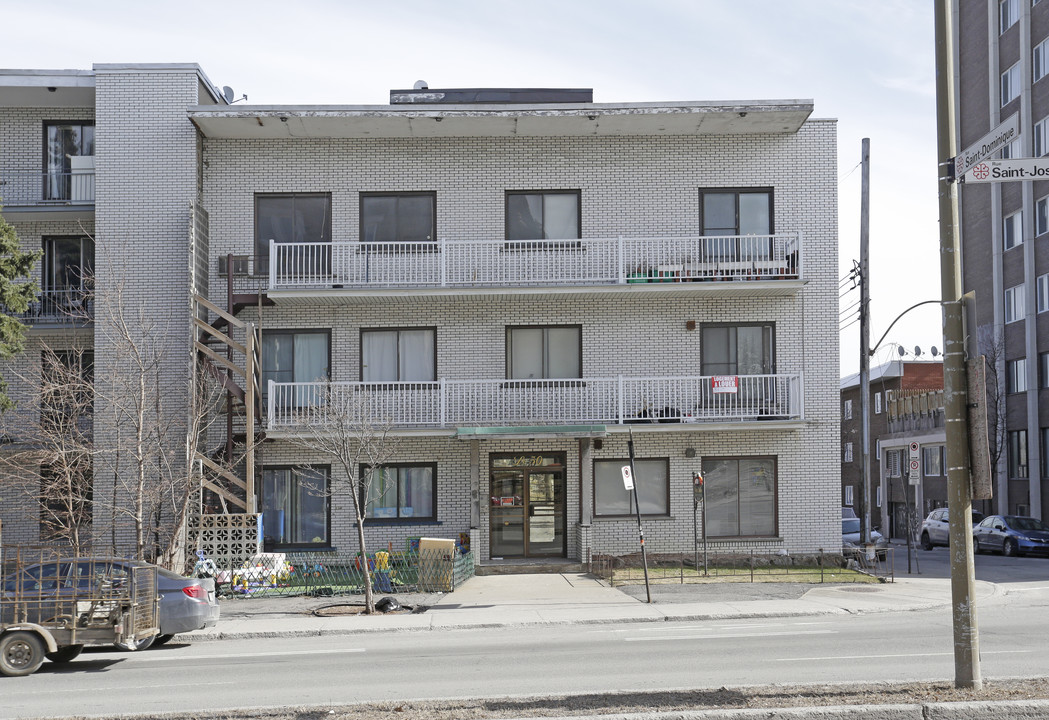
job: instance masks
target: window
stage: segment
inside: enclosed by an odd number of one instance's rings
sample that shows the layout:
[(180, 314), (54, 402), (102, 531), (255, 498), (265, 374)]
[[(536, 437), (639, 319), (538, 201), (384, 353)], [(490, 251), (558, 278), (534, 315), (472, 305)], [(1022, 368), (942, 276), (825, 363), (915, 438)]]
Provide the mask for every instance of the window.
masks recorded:
[(507, 376), (512, 379), (533, 379), (580, 378), (582, 362), (581, 326), (553, 326), (549, 327), (508, 327), (506, 344)]
[[(262, 337), (262, 370), (263, 392), (268, 393), (269, 380), (279, 383), (310, 383), (323, 382), (329, 379), (330, 355), (330, 334), (326, 331), (265, 331)], [(309, 386), (295, 386), (279, 389), (276, 401), (279, 407), (301, 407), (322, 404), (324, 388), (313, 385)]]
[(844, 401), (843, 412), (843, 420), (852, 420), (852, 399), (848, 399)]
[(92, 523), (93, 483), (92, 459), (88, 452), (71, 452), (67, 449), (56, 463), (40, 465), (40, 523), (42, 540), (51, 541), (70, 540), (76, 532), (82, 532)]
[(44, 237), (43, 242), (44, 257), (42, 265), (40, 314), (49, 316), (62, 315), (74, 316), (87, 311), (86, 301), (93, 283), (94, 244), (90, 237)]
[(999, 0), (999, 11), (1000, 33), (1003, 33), (1018, 21), (1019, 8), (1018, 5), (1019, 0)]
[[(633, 491), (625, 491), (621, 468), (629, 464), (629, 460), (598, 460), (594, 462), (595, 516), (629, 516), (636, 513)], [(635, 459), (634, 466), (635, 485), (641, 514), (666, 516), (670, 514), (669, 501), (669, 458), (658, 459)]]
[[(773, 191), (769, 188), (746, 188), (742, 189), (713, 189), (700, 191), (700, 219), (701, 235), (709, 239), (704, 241), (704, 259), (709, 262), (726, 261), (750, 261), (768, 259), (771, 254), (771, 238), (767, 237), (773, 233)], [(739, 237), (752, 235), (760, 237)]]
[[(262, 274), (268, 273), (270, 240), (280, 244), (295, 243), (331, 243), (331, 196), (327, 193), (293, 193), (289, 194), (261, 194), (255, 196), (255, 273)], [(328, 262), (328, 254), (319, 255), (303, 247), (282, 257), (282, 270), (303, 273), (322, 271)]]
[(1018, 393), (1027, 391), (1026, 368), (1026, 357), (1006, 361), (1007, 381), (1006, 387), (1008, 393)]
[(776, 467), (774, 458), (746, 457), (742, 458), (704, 458), (703, 467), (707, 530), (707, 537), (773, 536), (776, 531)]
[(1041, 353), (1039, 356), (1039, 387), (1043, 389), (1049, 388), (1049, 353)]
[(401, 329), (389, 329), (361, 330), (361, 366), (360, 377), (363, 382), (432, 382), (436, 380), (436, 359), (435, 344), (436, 328), (405, 328)]
[(882, 393), (879, 392), (874, 394), (874, 414), (881, 414), (882, 410)]
[(44, 350), (41, 354), (41, 423), (58, 435), (67, 436), (74, 440), (74, 454), (77, 439), (87, 440), (92, 430), (83, 418), (93, 413), (93, 351), (79, 350)]
[(848, 507), (853, 506), (854, 502), (854, 485), (844, 485), (844, 505)]
[(1020, 69), (1019, 62), (1018, 62), (1001, 74), (1000, 86), (1001, 92), (1001, 104), (1003, 107), (1019, 96), (1020, 88)]
[(774, 373), (773, 347), (774, 325), (770, 324), (724, 325), (708, 324), (703, 326), (701, 337), (701, 376), (722, 375), (758, 375)]
[(1008, 323), (1018, 321), (1024, 319), (1024, 300), (1022, 292), (1023, 286), (1016, 286), (1006, 289), (1005, 294), (1004, 312), (1005, 322)]
[(266, 468), (262, 474), (262, 503), (264, 536), (275, 548), (288, 547), (321, 547), (330, 545), (329, 528), (330, 524), (329, 489), (330, 467), (306, 467)]
[(902, 450), (891, 450), (887, 452), (886, 459), (887, 472), (889, 477), (894, 478), (901, 477), (902, 457)]
[(1008, 470), (1010, 478), (1019, 479), (1024, 479), (1028, 478), (1028, 469), (1027, 434), (1026, 430), (1008, 431)]
[(880, 484), (875, 487), (876, 493), (876, 507), (882, 507), (882, 488)]
[(1003, 219), (1003, 242), (1004, 250), (1008, 250), (1023, 243), (1022, 210), (1008, 216)]
[(1049, 39), (1048, 37), (1033, 48), (1033, 77), (1032, 82), (1036, 82), (1046, 75), (1049, 70)]
[(435, 487), (436, 465), (432, 464), (415, 465), (405, 464), (392, 464), (376, 469), (362, 468), (361, 472), (366, 474), (367, 490), (365, 517), (371, 519), (421, 519), (432, 520), (436, 519)]
[(74, 175), (74, 163), (80, 164), (79, 158), (94, 155), (94, 122), (74, 121), (70, 122), (55, 121), (45, 123), (45, 142), (44, 161), (46, 173), (44, 199), (51, 201), (94, 201), (94, 172)]
[(577, 239), (581, 237), (580, 208), (581, 204), (580, 191), (507, 192), (506, 201), (506, 240)]
[(368, 194), (362, 193), (360, 197), (360, 240), (365, 243), (435, 243), (436, 192), (408, 192), (406, 193)]
[(843, 458), (843, 462), (848, 463), (853, 462), (853, 443), (851, 442), (844, 443)]
[(880, 439), (875, 439), (875, 459), (880, 460), (882, 459), (882, 452), (881, 448)]
[(1040, 157), (1049, 152), (1049, 118), (1044, 118), (1034, 124), (1032, 137), (1033, 141), (1033, 152), (1035, 157)]
[(1010, 159), (1022, 157), (1022, 147), (1019, 137), (1001, 148), (1001, 159)]
[(922, 446), (922, 452), (923, 474), (927, 477), (937, 477), (943, 475), (942, 468), (942, 446)]
[(1036, 277), (1037, 312), (1040, 313), (1049, 310), (1049, 273)]

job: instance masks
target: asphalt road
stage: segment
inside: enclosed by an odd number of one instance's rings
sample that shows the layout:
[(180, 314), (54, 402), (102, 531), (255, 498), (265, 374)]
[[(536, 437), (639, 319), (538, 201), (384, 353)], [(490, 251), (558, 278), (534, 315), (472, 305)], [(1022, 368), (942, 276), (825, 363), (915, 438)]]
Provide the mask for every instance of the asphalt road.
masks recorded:
[[(92, 651), (66, 667), (48, 664), (28, 678), (0, 678), (0, 718), (54, 717), (68, 715), (105, 717), (128, 712), (192, 711), (375, 701), (670, 689), (699, 689), (725, 686), (839, 682), (951, 680), (954, 674), (950, 613), (942, 609), (908, 613), (730, 621), (565, 626), (228, 641), (168, 646), (137, 654)], [(980, 556), (981, 572), (1010, 577), (979, 609), (981, 661), (984, 678), (1049, 676), (1049, 656), (1043, 644), (1049, 633), (1049, 560)], [(932, 573), (940, 557), (946, 568), (946, 550), (923, 551), (923, 573)]]

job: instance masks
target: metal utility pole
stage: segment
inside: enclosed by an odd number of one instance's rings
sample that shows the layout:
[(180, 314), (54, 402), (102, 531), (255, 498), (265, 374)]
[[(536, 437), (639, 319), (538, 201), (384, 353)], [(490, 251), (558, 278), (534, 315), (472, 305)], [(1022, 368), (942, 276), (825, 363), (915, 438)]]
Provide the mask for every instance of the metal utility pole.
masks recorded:
[(860, 307), (859, 311), (860, 331), (860, 365), (861, 465), (860, 517), (861, 521), (861, 542), (865, 548), (871, 543), (870, 485), (870, 450), (869, 446), (870, 424), (870, 401), (869, 300), (869, 170), (870, 138), (863, 138), (861, 151), (862, 179), (861, 183), (860, 240)]
[[(648, 603), (652, 603), (647, 563), (647, 558), (644, 541), (644, 535), (641, 518), (636, 479), (632, 480), (632, 488), (639, 536), (641, 556), (644, 574), (646, 590), (646, 599)], [(632, 435), (632, 429), (631, 427), (628, 442), (629, 465), (631, 478), (636, 478), (634, 445)]]
[(957, 191), (947, 168), (957, 154), (955, 131), (953, 69), (953, 3), (949, 0), (935, 0), (935, 38), (938, 160), (940, 164), (938, 185), (939, 199), (941, 279), (944, 337), (944, 380), (951, 587), (956, 687), (982, 689), (974, 585), (974, 572), (971, 521), (972, 498), (969, 459), (966, 369), (960, 274), (960, 249), (957, 232)]

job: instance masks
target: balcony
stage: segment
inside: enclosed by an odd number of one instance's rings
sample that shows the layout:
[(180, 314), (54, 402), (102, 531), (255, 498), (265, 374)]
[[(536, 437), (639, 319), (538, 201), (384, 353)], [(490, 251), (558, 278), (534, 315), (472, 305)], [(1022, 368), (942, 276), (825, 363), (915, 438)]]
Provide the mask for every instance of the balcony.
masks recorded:
[(94, 320), (94, 298), (91, 291), (83, 289), (65, 289), (43, 290), (31, 304), (25, 313), (14, 314), (22, 323), (34, 327), (64, 327), (89, 323)]
[(41, 213), (56, 213), (68, 218), (72, 214), (77, 217), (89, 217), (95, 202), (95, 170), (92, 156), (71, 159), (83, 161), (74, 165), (71, 171), (49, 171), (5, 168), (0, 171), (0, 202), (3, 206), (4, 215), (16, 220), (39, 218)]
[(275, 243), (270, 244), (269, 295), (278, 302), (338, 297), (389, 296), (391, 292), (420, 294), (461, 293), (464, 289), (488, 294), (542, 292), (558, 287), (575, 292), (635, 291), (674, 291), (689, 294), (790, 295), (803, 285), (801, 237), (795, 233), (769, 235), (728, 236), (516, 241), (494, 240), (441, 240), (430, 243)]
[(801, 374), (738, 376), (617, 377), (547, 380), (441, 380), (434, 382), (361, 383), (357, 382), (269, 383), (267, 390), (267, 432), (322, 428), (345, 417), (363, 417), (399, 428), (455, 428), (465, 426), (560, 425), (670, 423), (695, 425), (777, 420), (803, 420), (803, 406)]

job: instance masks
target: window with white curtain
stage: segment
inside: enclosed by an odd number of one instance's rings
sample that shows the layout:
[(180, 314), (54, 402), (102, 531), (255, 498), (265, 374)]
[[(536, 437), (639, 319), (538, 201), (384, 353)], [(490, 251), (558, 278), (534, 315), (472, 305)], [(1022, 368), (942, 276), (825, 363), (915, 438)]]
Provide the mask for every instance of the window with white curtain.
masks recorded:
[(843, 461), (846, 463), (852, 463), (854, 458), (853, 447), (853, 442), (846, 442), (844, 445)]
[(328, 331), (302, 331), (281, 330), (277, 331), (264, 331), (262, 337), (262, 369), (263, 393), (268, 393), (269, 380), (279, 383), (304, 383), (279, 392), (278, 402), (285, 406), (301, 407), (323, 403), (324, 391), (323, 384), (329, 379), (330, 353), (330, 335)]
[[(1049, 135), (1047, 135), (1047, 128), (1049, 128), (1049, 118), (1045, 118), (1034, 123), (1032, 136), (1033, 144), (1033, 155), (1039, 158), (1049, 152)], [(1014, 157), (1020, 157), (1019, 155)]]
[(1023, 290), (1023, 286), (1015, 286), (1005, 290), (1004, 315), (1005, 322), (1009, 323), (1023, 320), (1025, 312), (1024, 303)]
[(848, 507), (853, 506), (854, 502), (854, 485), (844, 485), (844, 505)]
[(1033, 75), (1032, 82), (1036, 82), (1046, 75), (1049, 70), (1049, 55), (1046, 54), (1049, 52), (1049, 37), (1034, 47), (1032, 52), (1033, 60)]
[(1027, 391), (1026, 361), (1025, 357), (1006, 361), (1006, 387), (1008, 393), (1015, 393), (1023, 392)]
[(378, 469), (362, 468), (360, 472), (365, 473), (367, 491), (365, 517), (371, 519), (436, 519), (436, 504), (435, 500), (436, 468), (435, 464), (391, 464)]
[(1000, 75), (1000, 86), (1001, 104), (1003, 107), (1019, 96), (1020, 90), (1020, 66), (1018, 61)]
[(519, 241), (553, 239), (577, 239), (581, 237), (580, 213), (580, 193), (577, 189), (569, 191), (509, 191), (506, 196), (506, 239)]
[(547, 379), (580, 378), (582, 363), (581, 326), (550, 326), (546, 327), (508, 327), (506, 344), (507, 374), (509, 379)]
[(999, 0), (999, 33), (1003, 33), (1017, 22), (1019, 17), (1019, 0)]
[(882, 393), (878, 392), (874, 394), (874, 414), (881, 414), (882, 410)]
[(1044, 274), (1036, 277), (1036, 282), (1037, 312), (1040, 313), (1049, 310), (1049, 274)]
[(387, 329), (361, 329), (361, 381), (366, 382), (432, 382), (436, 380), (436, 328), (391, 328)]
[(1001, 150), (1001, 159), (1011, 159), (1023, 157), (1021, 139), (1019, 138), (1003, 146)]

